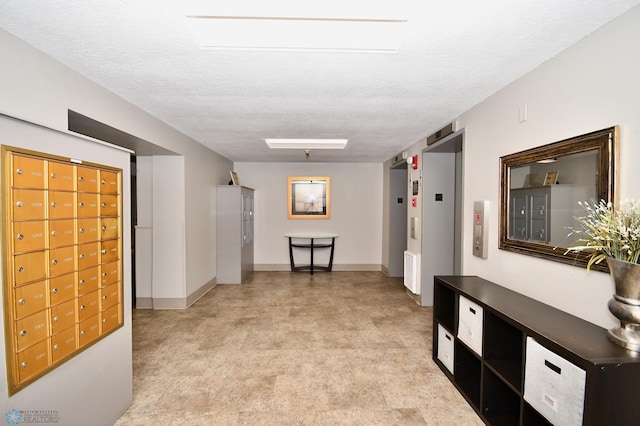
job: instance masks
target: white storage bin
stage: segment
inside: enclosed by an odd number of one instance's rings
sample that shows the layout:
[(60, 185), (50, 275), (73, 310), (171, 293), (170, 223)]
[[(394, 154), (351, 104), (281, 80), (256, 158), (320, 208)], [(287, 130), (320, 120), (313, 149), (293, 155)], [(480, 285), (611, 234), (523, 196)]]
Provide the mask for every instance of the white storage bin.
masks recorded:
[(550, 422), (559, 425), (582, 425), (583, 418), (586, 372), (538, 343), (532, 337), (527, 337), (526, 348), (525, 379), (524, 399)]
[(437, 357), (450, 372), (454, 375), (454, 338), (452, 334), (447, 331), (444, 327), (438, 324), (438, 342)]
[(479, 355), (482, 356), (483, 324), (483, 308), (477, 304), (462, 296), (459, 296), (459, 313), (458, 338), (466, 344)]

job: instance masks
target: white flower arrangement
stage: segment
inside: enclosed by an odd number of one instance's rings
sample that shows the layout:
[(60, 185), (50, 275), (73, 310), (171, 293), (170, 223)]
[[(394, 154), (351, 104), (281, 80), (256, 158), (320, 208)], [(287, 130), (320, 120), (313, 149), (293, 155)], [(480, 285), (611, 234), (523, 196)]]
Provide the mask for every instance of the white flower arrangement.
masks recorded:
[(586, 251), (590, 253), (587, 270), (594, 264), (599, 264), (608, 257), (633, 263), (639, 263), (640, 253), (640, 203), (633, 200), (625, 200), (618, 209), (614, 209), (612, 203), (602, 200), (598, 203), (593, 200), (589, 202), (578, 202), (585, 210), (587, 215), (576, 218), (581, 225), (570, 228), (569, 236), (573, 236), (578, 245), (568, 248), (565, 253)]

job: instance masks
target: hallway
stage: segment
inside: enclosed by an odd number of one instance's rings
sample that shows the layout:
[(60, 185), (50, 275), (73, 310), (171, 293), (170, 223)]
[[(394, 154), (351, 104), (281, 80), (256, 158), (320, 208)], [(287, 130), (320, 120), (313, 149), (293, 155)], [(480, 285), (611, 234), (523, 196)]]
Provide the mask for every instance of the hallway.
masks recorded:
[(133, 314), (133, 350), (134, 402), (116, 425), (337, 425), (482, 425), (481, 421), (431, 359), (431, 308), (421, 308), (407, 297), (401, 279), (390, 279), (378, 272), (337, 272), (313, 275), (285, 272), (255, 272), (244, 285), (218, 285), (186, 311), (136, 310)]

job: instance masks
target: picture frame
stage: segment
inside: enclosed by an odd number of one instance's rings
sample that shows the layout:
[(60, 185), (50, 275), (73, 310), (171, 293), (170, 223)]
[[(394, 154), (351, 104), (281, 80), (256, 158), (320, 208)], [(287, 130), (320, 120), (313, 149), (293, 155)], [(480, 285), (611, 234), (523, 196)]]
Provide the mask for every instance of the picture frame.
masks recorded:
[(543, 185), (547, 186), (548, 185), (553, 185), (557, 184), (558, 178), (558, 171), (554, 171), (552, 172), (548, 172), (546, 173)]
[(289, 176), (288, 181), (287, 211), (289, 219), (330, 219), (330, 177), (326, 176)]
[(232, 171), (230, 171), (231, 180), (233, 185), (237, 186), (240, 185), (239, 182), (238, 176), (236, 172)]

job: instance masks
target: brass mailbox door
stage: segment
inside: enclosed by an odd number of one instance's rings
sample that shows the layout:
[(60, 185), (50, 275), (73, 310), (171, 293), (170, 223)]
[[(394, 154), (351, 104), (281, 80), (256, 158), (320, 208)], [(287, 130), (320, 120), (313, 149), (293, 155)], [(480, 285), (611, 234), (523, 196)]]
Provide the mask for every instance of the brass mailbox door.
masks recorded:
[(44, 172), (45, 168), (45, 161), (42, 159), (19, 155), (14, 155), (12, 163), (12, 186), (16, 188), (28, 188), (45, 189), (45, 176)]
[(81, 166), (77, 166), (77, 191), (82, 192), (99, 193), (98, 176), (98, 170), (94, 168)]
[(41, 220), (46, 218), (45, 199), (45, 191), (39, 190), (12, 189), (13, 213), (13, 220)]
[(100, 262), (100, 244), (101, 243), (97, 242), (90, 243), (77, 246), (78, 258), (78, 269), (81, 270), (92, 267), (97, 266)]
[(101, 218), (101, 240), (117, 239), (119, 237), (118, 232), (119, 228), (118, 223), (118, 218), (114, 217), (109, 218)]
[(78, 343), (79, 347), (84, 346), (98, 338), (100, 334), (100, 320), (99, 315), (95, 315), (83, 321), (79, 325), (79, 329), (78, 334), (79, 338)]
[(52, 161), (48, 161), (48, 190), (67, 191), (74, 191), (74, 166), (71, 164)]
[(73, 299), (76, 297), (76, 273), (72, 273), (50, 279), (49, 284), (50, 292), (49, 290), (50, 305), (54, 306)]
[(118, 216), (118, 199), (117, 195), (100, 195), (100, 216), (114, 216), (112, 217)]
[(100, 239), (100, 235), (99, 218), (85, 218), (83, 219), (78, 219), (77, 231), (78, 239), (78, 244), (82, 244), (90, 242), (99, 241)]
[(107, 241), (102, 241), (101, 244), (102, 263), (107, 263), (112, 262), (119, 259), (119, 240), (109, 240)]
[(14, 256), (14, 271), (13, 273), (15, 286), (19, 286), (31, 282), (39, 280), (44, 280), (46, 277), (46, 270), (45, 251), (37, 251), (39, 252), (28, 253)]
[(98, 194), (78, 193), (77, 196), (77, 218), (98, 217), (99, 215)]
[(55, 334), (72, 326), (77, 322), (76, 300), (74, 299), (53, 307), (52, 307), (50, 311), (52, 334)]
[(51, 337), (51, 348), (52, 362), (54, 363), (72, 353), (77, 348), (76, 333), (76, 329), (75, 326), (67, 329)]
[(117, 304), (109, 308), (101, 313), (101, 317), (102, 333), (104, 333), (112, 329), (121, 323), (120, 314), (119, 309), (121, 305)]
[(78, 273), (78, 296), (97, 290), (100, 286), (100, 282), (99, 267), (98, 266), (80, 271)]
[(38, 221), (13, 222), (13, 252), (18, 253), (32, 251), (44, 250), (46, 246), (45, 225), (45, 221)]
[(78, 313), (78, 318), (80, 322), (86, 319), (99, 313), (99, 291), (94, 291), (78, 297), (77, 301)]
[(75, 271), (75, 247), (73, 246), (51, 249), (49, 255), (49, 277), (55, 277), (71, 273)]
[(119, 194), (118, 187), (119, 189), (118, 178), (118, 174), (115, 172), (103, 170), (100, 170), (100, 192), (103, 194)]
[(31, 377), (45, 369), (49, 366), (49, 341), (47, 339), (17, 354), (18, 362), (18, 377), (21, 382)]
[(15, 305), (16, 319), (22, 318), (47, 308), (47, 281), (42, 281), (15, 288)]
[(48, 311), (44, 310), (24, 318), (16, 321), (15, 328), (17, 338), (16, 345), (19, 352), (46, 338), (49, 336)]
[(118, 260), (108, 263), (102, 265), (101, 282), (101, 286), (104, 287), (119, 281), (120, 279), (120, 269)]
[(74, 204), (75, 206), (74, 198), (75, 194), (72, 192), (49, 191), (48, 195), (49, 199), (48, 209), (49, 215), (49, 219), (67, 219), (75, 217), (75, 213)]
[(120, 298), (120, 287), (119, 283), (116, 283), (101, 289), (101, 306), (100, 310), (103, 311), (115, 305), (119, 302)]
[(75, 243), (75, 221), (72, 219), (68, 219), (64, 220), (51, 220), (48, 222), (49, 226), (49, 247), (54, 248), (72, 245)]

